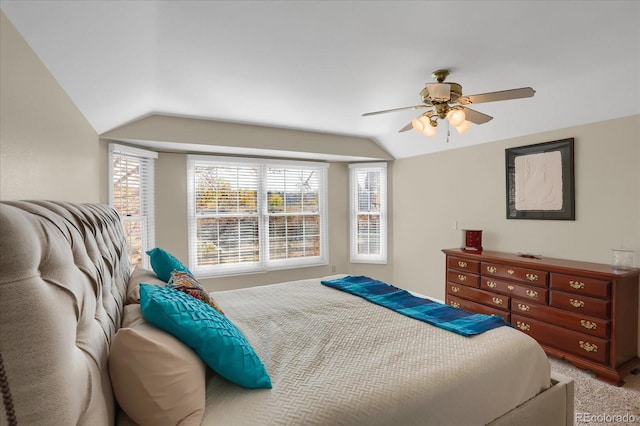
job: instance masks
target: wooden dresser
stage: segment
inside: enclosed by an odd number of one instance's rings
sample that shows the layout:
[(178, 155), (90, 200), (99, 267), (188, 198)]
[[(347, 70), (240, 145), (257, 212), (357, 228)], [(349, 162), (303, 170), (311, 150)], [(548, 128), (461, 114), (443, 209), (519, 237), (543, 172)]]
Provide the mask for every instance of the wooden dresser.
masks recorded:
[(536, 339), (550, 356), (567, 359), (579, 368), (591, 370), (602, 380), (620, 386), (625, 376), (640, 364), (637, 354), (638, 328), (638, 304), (640, 269), (617, 270), (608, 265), (549, 258), (532, 259), (509, 253), (486, 251), (479, 253), (467, 252), (460, 249), (445, 249), (446, 259), (446, 304), (469, 311), (499, 315), (515, 327)]

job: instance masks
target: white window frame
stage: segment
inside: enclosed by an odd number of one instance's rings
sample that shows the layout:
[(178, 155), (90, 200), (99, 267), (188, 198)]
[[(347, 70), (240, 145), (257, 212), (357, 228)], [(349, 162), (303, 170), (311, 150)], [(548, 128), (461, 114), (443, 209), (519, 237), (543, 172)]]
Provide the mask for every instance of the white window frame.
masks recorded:
[[(327, 183), (329, 163), (315, 162), (265, 159), (199, 155), (187, 155), (188, 244), (189, 256), (189, 269), (197, 276), (202, 278), (264, 272), (275, 270), (328, 265), (328, 187)], [(195, 206), (195, 164), (207, 164), (226, 166), (253, 166), (259, 168), (258, 179), (258, 196), (257, 205), (259, 228), (259, 261), (239, 264), (227, 264), (204, 266), (197, 266), (197, 226)], [(268, 241), (269, 235), (269, 217), (267, 195), (266, 169), (273, 166), (315, 170), (320, 172), (318, 184), (320, 225), (320, 255), (307, 257), (269, 260), (269, 246)]]
[[(350, 175), (350, 262), (355, 263), (362, 263), (383, 264), (387, 264), (387, 246), (388, 242), (387, 223), (387, 163), (357, 163), (349, 165)], [(376, 214), (380, 216), (380, 227), (379, 240), (380, 254), (364, 254), (358, 252), (358, 214)], [(379, 186), (379, 194), (380, 205), (379, 212), (371, 212), (359, 211), (357, 172), (370, 171), (380, 173)]]
[(157, 152), (150, 151), (128, 146), (110, 143), (108, 159), (109, 163), (108, 171), (109, 185), (109, 204), (115, 208), (113, 180), (114, 176), (113, 163), (114, 155), (118, 155), (132, 157), (146, 162), (146, 167), (141, 168), (140, 178), (141, 194), (144, 198), (140, 200), (141, 204), (142, 216), (128, 216), (120, 213), (121, 220), (124, 225), (127, 221), (138, 220), (142, 220), (142, 262), (141, 267), (148, 269), (150, 268), (149, 256), (145, 252), (151, 249), (155, 246), (155, 167), (154, 162), (158, 157)]

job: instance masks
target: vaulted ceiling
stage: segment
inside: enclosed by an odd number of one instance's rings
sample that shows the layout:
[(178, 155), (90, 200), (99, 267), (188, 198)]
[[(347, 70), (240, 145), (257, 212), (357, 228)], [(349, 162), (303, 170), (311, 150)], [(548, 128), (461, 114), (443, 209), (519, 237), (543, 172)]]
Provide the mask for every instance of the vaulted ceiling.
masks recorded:
[[(640, 1), (176, 1), (0, 1), (1, 8), (99, 134), (155, 113), (370, 138), (396, 159), (631, 115), (640, 114)], [(442, 68), (450, 69), (449, 80), (462, 84), (464, 95), (530, 86), (537, 92), (530, 98), (473, 105), (474, 109), (495, 118), (486, 124), (474, 125), (464, 136), (442, 124), (434, 138), (427, 138), (413, 131), (397, 132), (420, 113), (410, 110), (362, 118), (364, 112), (420, 104), (419, 91), (431, 80), (431, 71)]]

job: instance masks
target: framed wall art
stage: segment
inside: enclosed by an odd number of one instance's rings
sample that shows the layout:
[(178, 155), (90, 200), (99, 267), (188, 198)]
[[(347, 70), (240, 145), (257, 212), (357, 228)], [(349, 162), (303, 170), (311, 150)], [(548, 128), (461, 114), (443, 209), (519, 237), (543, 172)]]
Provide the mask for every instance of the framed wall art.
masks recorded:
[(575, 220), (574, 142), (574, 138), (560, 140), (507, 149), (505, 151), (506, 175), (506, 219), (568, 220)]

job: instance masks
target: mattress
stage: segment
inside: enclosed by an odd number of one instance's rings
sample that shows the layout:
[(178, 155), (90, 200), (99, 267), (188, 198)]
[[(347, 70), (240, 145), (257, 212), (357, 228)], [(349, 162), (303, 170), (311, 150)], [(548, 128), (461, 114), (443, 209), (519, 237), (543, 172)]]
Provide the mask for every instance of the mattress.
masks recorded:
[(528, 400), (550, 386), (550, 366), (544, 351), (533, 339), (511, 327), (500, 327), (473, 337), (465, 337), (407, 317), (357, 297), (320, 284), (320, 278), (228, 291), (212, 293), (227, 315), (245, 335), (263, 362), (272, 380), (273, 388), (268, 390), (248, 390), (231, 383), (212, 373), (207, 380), (205, 425), (485, 425)]

